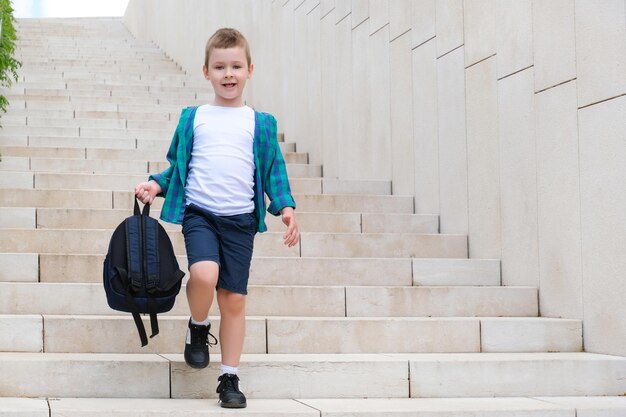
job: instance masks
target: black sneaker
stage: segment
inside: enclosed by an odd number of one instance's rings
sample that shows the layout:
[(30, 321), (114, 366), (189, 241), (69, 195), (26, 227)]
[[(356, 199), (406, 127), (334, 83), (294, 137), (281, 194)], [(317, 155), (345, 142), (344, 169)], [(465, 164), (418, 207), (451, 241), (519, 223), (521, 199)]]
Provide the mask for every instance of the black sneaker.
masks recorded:
[(219, 384), (216, 391), (219, 395), (219, 399), (223, 408), (245, 408), (247, 405), (245, 396), (239, 389), (239, 379), (237, 375), (233, 374), (224, 374), (218, 378)]
[[(210, 323), (208, 326), (192, 324), (190, 318), (188, 325), (184, 355), (185, 361), (190, 367), (199, 369), (207, 367), (209, 363), (209, 352), (208, 347), (217, 345), (217, 340), (210, 332)], [(212, 343), (207, 342), (209, 336), (213, 339)]]

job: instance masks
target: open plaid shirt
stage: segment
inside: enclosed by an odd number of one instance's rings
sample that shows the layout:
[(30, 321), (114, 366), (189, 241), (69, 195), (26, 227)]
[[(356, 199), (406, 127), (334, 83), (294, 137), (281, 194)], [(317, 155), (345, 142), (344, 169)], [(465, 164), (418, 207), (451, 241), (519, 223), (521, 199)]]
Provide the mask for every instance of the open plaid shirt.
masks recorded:
[[(255, 167), (254, 195), (255, 215), (257, 219), (259, 233), (268, 230), (264, 221), (266, 210), (274, 215), (279, 215), (281, 210), (285, 207), (296, 207), (290, 188), (284, 159), (280, 150), (277, 139), (277, 126), (276, 119), (270, 114), (255, 111), (255, 130), (253, 144), (253, 151)], [(182, 225), (185, 205), (185, 187), (193, 142), (193, 122), (197, 107), (186, 107), (182, 112), (167, 154), (167, 159), (171, 165), (161, 173), (150, 175), (149, 180), (154, 180), (160, 185), (165, 201), (162, 209), (160, 218), (165, 221)], [(269, 197), (270, 205), (266, 207), (264, 193)]]

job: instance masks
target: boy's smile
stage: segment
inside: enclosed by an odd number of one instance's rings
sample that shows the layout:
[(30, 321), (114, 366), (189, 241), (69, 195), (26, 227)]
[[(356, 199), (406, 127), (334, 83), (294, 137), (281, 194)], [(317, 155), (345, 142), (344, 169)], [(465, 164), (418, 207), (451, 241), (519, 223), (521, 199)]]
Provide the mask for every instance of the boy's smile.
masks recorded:
[(243, 47), (232, 47), (230, 48), (216, 48), (211, 51), (208, 68), (204, 65), (203, 70), (205, 76), (212, 84), (215, 94), (214, 105), (230, 107), (239, 107), (243, 106), (243, 93), (246, 82), (251, 76), (253, 71), (253, 65), (247, 62), (245, 50)]

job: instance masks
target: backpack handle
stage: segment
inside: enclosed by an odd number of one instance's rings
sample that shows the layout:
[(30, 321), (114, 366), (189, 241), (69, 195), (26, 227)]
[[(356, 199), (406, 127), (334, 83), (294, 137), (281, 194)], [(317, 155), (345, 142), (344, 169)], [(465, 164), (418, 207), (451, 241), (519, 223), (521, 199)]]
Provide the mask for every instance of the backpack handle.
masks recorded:
[(150, 204), (145, 204), (143, 207), (143, 211), (141, 211), (139, 205), (138, 200), (136, 197), (134, 200), (134, 215), (140, 215), (149, 216), (150, 210)]

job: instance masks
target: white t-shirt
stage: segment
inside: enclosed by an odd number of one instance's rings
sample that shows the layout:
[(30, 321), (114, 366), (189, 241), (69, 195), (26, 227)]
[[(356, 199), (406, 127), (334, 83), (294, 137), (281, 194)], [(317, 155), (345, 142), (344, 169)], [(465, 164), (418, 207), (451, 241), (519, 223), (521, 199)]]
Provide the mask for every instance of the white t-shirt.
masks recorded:
[(194, 121), (193, 144), (185, 193), (187, 206), (192, 203), (217, 215), (227, 216), (254, 212), (254, 166), (253, 144), (255, 125), (255, 117), (254, 110), (247, 106), (239, 107), (225, 107), (210, 105), (202, 105), (197, 109)]

